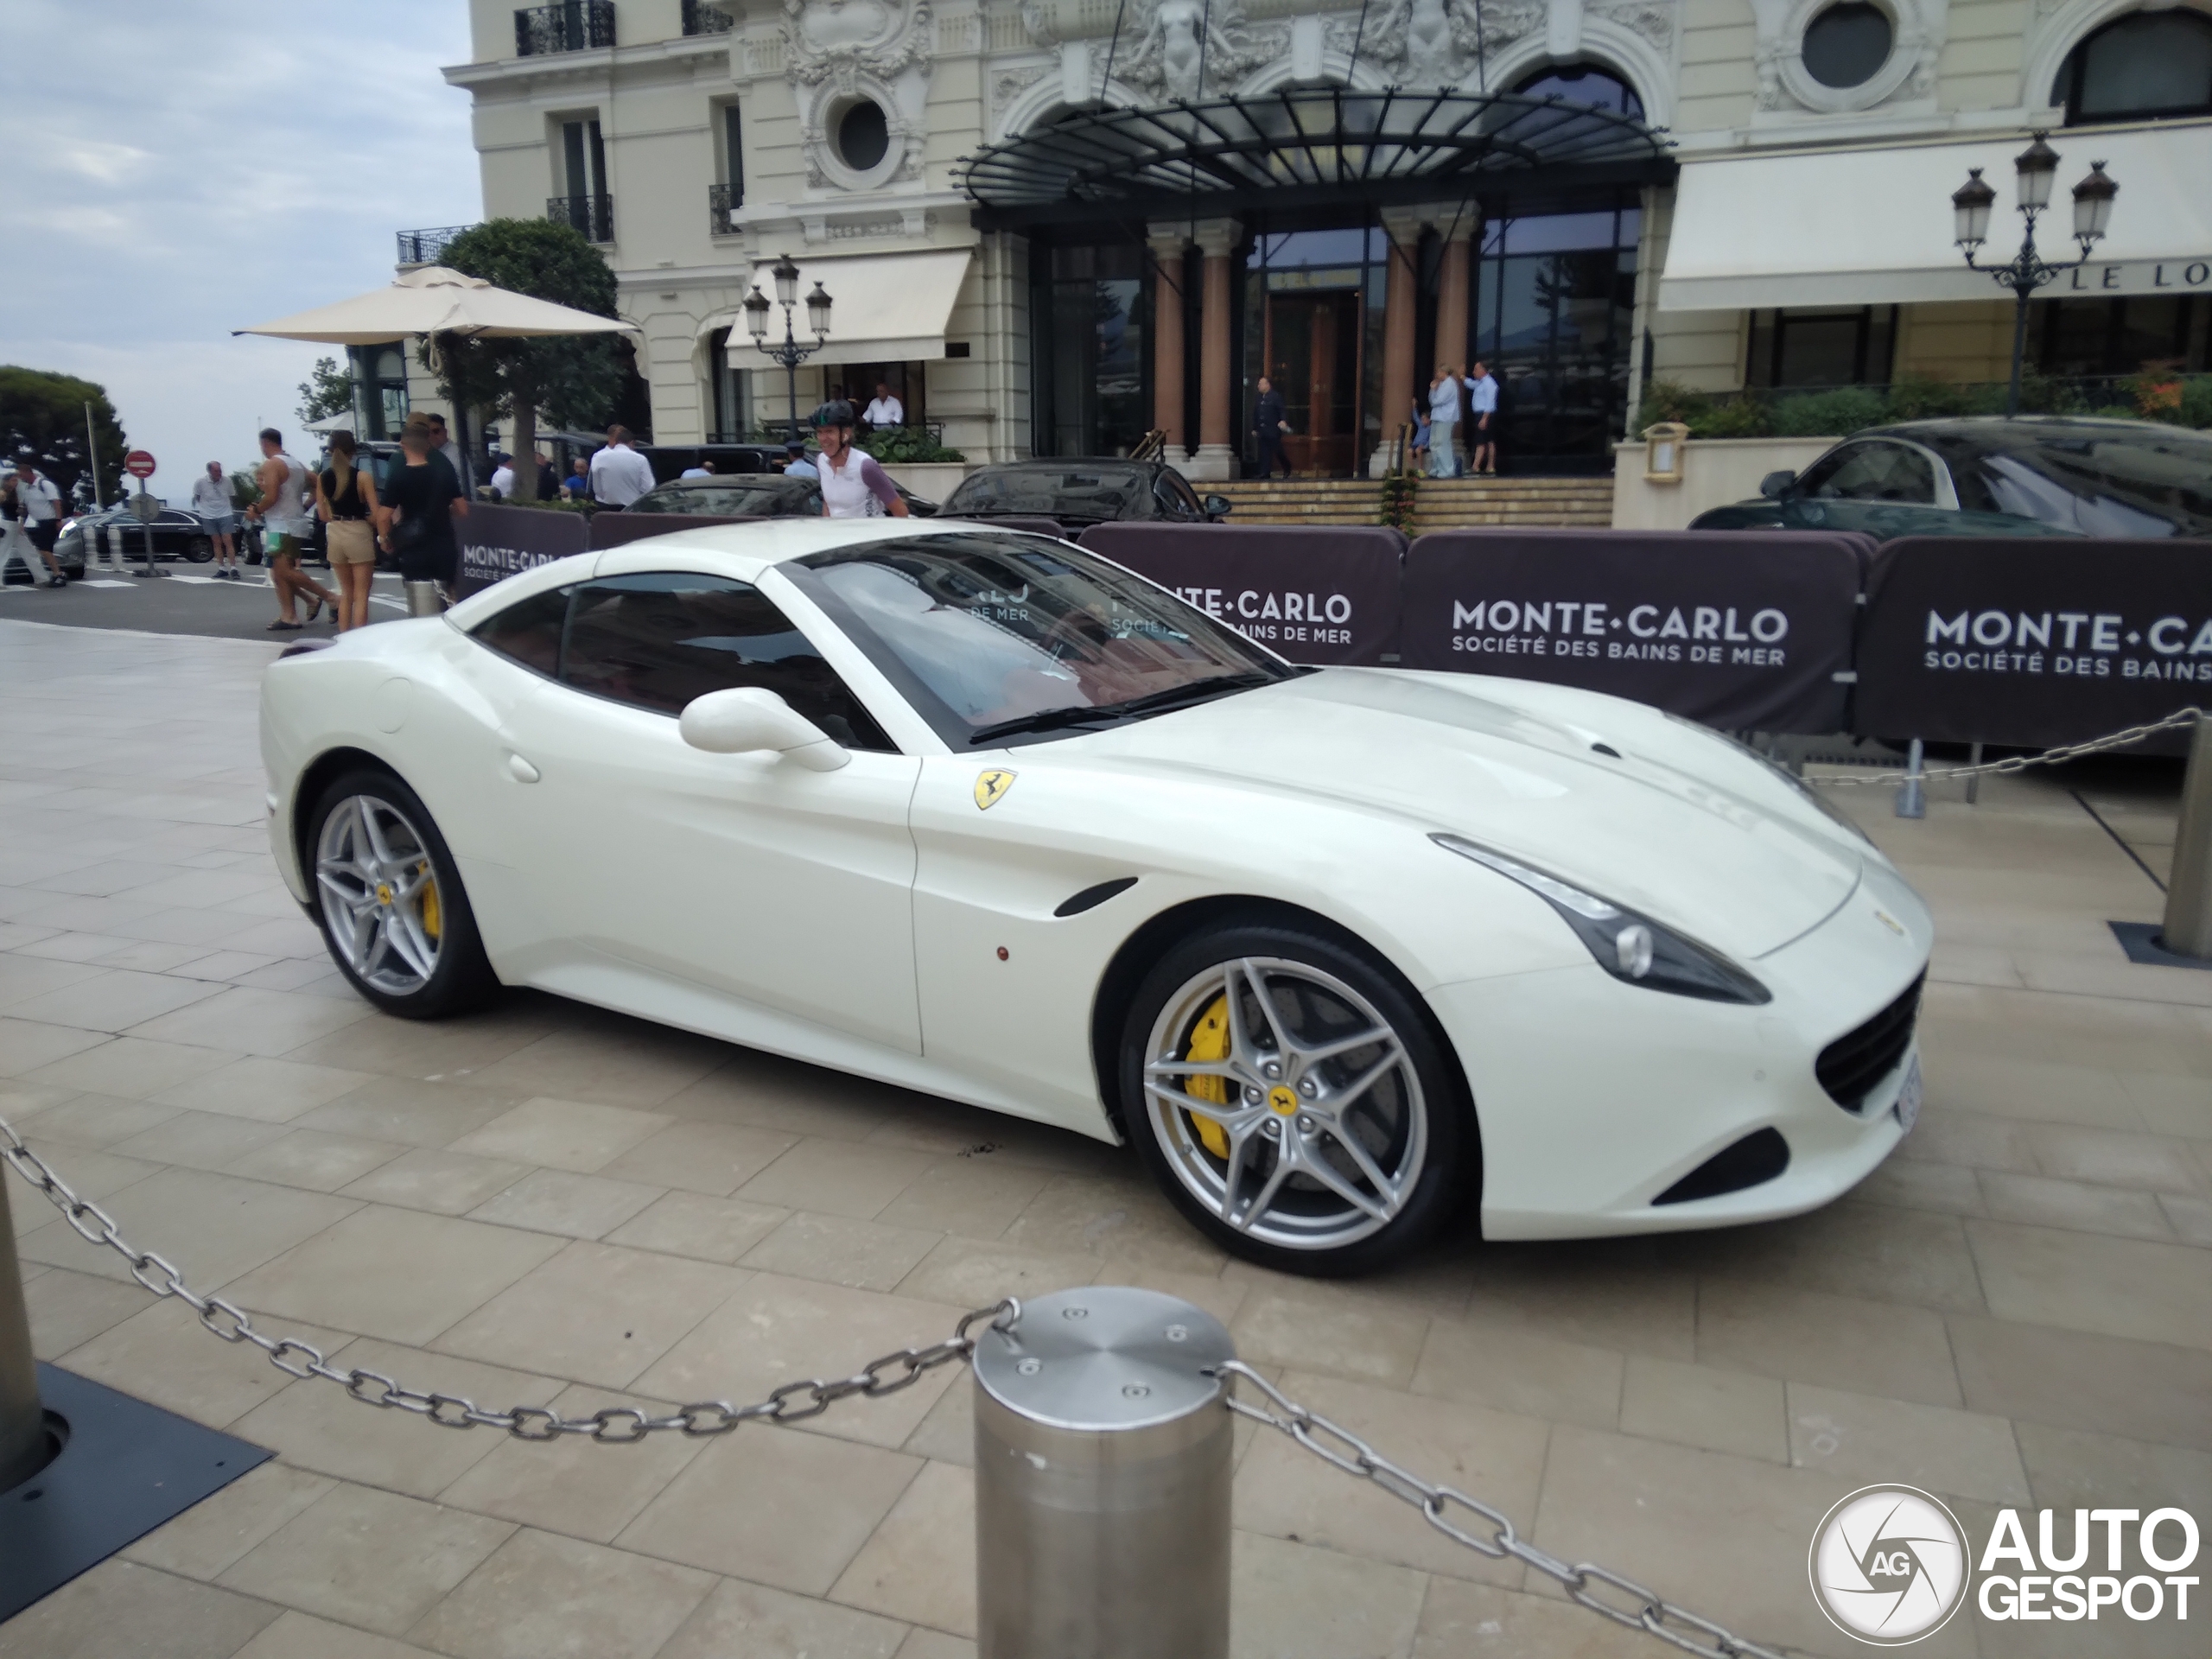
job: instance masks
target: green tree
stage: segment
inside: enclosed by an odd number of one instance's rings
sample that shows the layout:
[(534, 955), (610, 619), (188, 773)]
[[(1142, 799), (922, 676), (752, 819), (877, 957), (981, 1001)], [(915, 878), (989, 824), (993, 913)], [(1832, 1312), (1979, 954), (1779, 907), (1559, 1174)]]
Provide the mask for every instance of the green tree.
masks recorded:
[[(617, 397), (620, 375), (612, 334), (539, 339), (439, 340), (436, 364), (441, 392), (457, 404), (487, 409), (511, 423), (510, 452), (516, 456), (515, 497), (524, 501), (537, 498), (537, 416), (542, 410), (562, 428), (590, 428), (605, 420)], [(503, 288), (602, 316), (616, 316), (616, 282), (602, 254), (572, 226), (547, 219), (495, 219), (461, 232), (446, 246), (440, 263)]]
[(29, 445), (40, 456), (39, 466), (66, 493), (86, 468), (86, 403), (91, 405), (96, 447), (93, 451), (102, 484), (111, 492), (119, 487), (127, 441), (112, 405), (102, 386), (63, 373), (0, 365), (0, 439), (10, 454), (21, 445)]
[(350, 373), (340, 366), (336, 359), (326, 356), (316, 360), (309, 380), (299, 384), (298, 389), (302, 400), (296, 412), (302, 425), (352, 411), (354, 386)]

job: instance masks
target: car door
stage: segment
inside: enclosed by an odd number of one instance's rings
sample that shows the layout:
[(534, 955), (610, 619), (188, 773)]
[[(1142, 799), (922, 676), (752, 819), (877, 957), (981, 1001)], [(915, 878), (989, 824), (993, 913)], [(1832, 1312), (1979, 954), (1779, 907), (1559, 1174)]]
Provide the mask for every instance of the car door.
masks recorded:
[(1155, 477), (1154, 486), (1156, 516), (1165, 521), (1184, 523), (1203, 523), (1205, 516), (1203, 507), (1191, 486), (1180, 475), (1164, 467)]
[[(908, 1052), (920, 1052), (910, 909), (916, 856), (906, 817), (920, 763), (899, 752), (808, 639), (752, 583), (681, 570), (645, 571), (581, 582), (572, 591), (556, 668), (512, 721), (517, 754), (531, 772), (530, 824), (515, 854), (563, 920), (537, 983), (629, 1007), (628, 996), (594, 989), (652, 980), (683, 982), (718, 996)], [(682, 707), (704, 693), (741, 685), (773, 690), (851, 751), (849, 764), (829, 773), (809, 771), (771, 753), (712, 754), (689, 747), (677, 730)]]

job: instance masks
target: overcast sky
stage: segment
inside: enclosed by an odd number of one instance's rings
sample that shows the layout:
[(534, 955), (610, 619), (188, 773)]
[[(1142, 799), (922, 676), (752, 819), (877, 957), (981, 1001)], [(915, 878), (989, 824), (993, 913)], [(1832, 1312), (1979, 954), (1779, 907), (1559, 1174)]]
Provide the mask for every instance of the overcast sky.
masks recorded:
[(259, 423), (296, 431), (297, 387), (317, 356), (343, 349), (232, 336), (231, 329), (344, 298), (392, 279), (395, 231), (471, 223), (481, 215), (467, 94), (445, 85), (438, 69), (469, 56), (464, 0), (378, 0), (368, 6), (323, 0), (8, 0), (0, 70), (0, 362), (73, 373), (105, 385), (132, 442), (156, 454), (156, 491), (180, 498), (204, 462), (247, 463)]

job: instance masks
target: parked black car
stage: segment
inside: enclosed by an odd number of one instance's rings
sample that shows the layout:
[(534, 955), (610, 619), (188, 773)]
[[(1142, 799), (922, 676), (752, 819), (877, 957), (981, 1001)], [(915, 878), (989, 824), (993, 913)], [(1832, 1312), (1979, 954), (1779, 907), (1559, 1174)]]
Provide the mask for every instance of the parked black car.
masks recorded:
[[(762, 474), (727, 475), (718, 474), (663, 482), (630, 505), (628, 512), (746, 517), (820, 517), (823, 502), (815, 480)], [(939, 512), (938, 505), (913, 494), (893, 480), (911, 516), (925, 518)]]
[(1180, 474), (1163, 461), (1121, 459), (1043, 458), (984, 466), (964, 479), (943, 505), (944, 516), (986, 520), (996, 518), (1046, 518), (1073, 530), (1106, 522), (1154, 521), (1184, 523), (1219, 522), (1234, 506), (1227, 498), (1211, 493), (1201, 499)]
[[(124, 550), (126, 561), (136, 564), (144, 559), (145, 529), (127, 508), (114, 505), (65, 520), (54, 550), (66, 575), (74, 578), (81, 576), (89, 556), (107, 557), (104, 537), (108, 526), (120, 523), (124, 528)], [(152, 526), (156, 561), (206, 563), (213, 558), (213, 543), (200, 519), (189, 512), (165, 505)], [(16, 559), (6, 574), (9, 581), (28, 580)]]
[(1910, 422), (1864, 430), (1842, 442), (1800, 474), (1777, 472), (1761, 481), (1762, 499), (1713, 509), (1692, 520), (1692, 529), (1825, 528), (1868, 531), (1883, 539), (1906, 535), (2082, 535), (2100, 537), (2212, 537), (2212, 435), (2148, 422), (2063, 416), (1992, 416)]

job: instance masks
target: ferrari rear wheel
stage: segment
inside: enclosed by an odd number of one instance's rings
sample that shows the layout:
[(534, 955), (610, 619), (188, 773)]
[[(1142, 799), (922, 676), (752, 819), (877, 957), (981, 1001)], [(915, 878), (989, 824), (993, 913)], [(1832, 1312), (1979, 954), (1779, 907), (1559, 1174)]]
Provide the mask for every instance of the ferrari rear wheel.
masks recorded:
[(1209, 931), (1170, 951), (1139, 990), (1124, 1030), (1122, 1097), (1133, 1136), (1177, 1206), (1231, 1252), (1291, 1271), (1331, 1274), (1365, 1271), (1397, 1256), (1434, 1230), (1451, 1211), (1468, 1135), (1449, 1059), (1408, 991), (1363, 956), (1334, 941), (1282, 928), (1243, 925)]
[(474, 1006), (496, 986), (452, 857), (418, 797), (390, 773), (362, 771), (339, 779), (321, 797), (309, 827), (316, 908), (327, 947), (340, 970), (365, 997), (387, 1012), (409, 1017), (433, 1018)]

